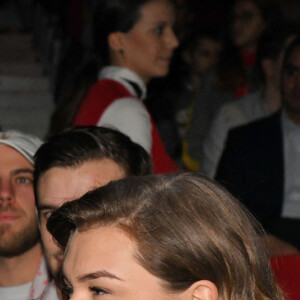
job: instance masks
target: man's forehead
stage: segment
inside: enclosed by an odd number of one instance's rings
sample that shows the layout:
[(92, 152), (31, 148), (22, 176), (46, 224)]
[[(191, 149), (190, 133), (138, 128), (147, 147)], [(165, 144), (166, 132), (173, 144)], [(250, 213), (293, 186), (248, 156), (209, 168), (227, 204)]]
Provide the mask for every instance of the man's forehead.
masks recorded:
[(85, 162), (80, 165), (72, 167), (52, 167), (40, 176), (38, 184), (38, 192), (40, 204), (55, 205), (59, 206), (66, 202), (78, 198), (90, 190), (107, 184), (111, 181), (125, 177), (125, 174), (122, 168), (116, 163), (108, 159), (100, 159), (102, 160), (89, 161)]
[(77, 198), (71, 197), (39, 197), (39, 199), (38, 208), (45, 209), (45, 208), (48, 209), (53, 208), (51, 209), (56, 209), (63, 205), (64, 203), (75, 200)]
[(18, 151), (12, 147), (4, 144), (0, 144), (0, 168), (1, 170), (2, 166), (5, 168), (10, 167), (14, 169), (29, 169), (33, 170), (33, 164), (23, 155)]

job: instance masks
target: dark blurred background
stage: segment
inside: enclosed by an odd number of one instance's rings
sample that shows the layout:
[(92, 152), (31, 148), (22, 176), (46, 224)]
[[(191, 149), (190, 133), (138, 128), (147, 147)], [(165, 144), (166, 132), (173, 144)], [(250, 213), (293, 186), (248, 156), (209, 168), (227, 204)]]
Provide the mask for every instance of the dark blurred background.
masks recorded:
[[(0, 5), (0, 127), (5, 128), (16, 128), (43, 137), (47, 131), (50, 116), (55, 106), (59, 101), (59, 95), (67, 72), (74, 67), (74, 62), (81, 60), (83, 55), (92, 50), (91, 24), (92, 14), (97, 0), (1, 0)], [(234, 0), (175, 0), (177, 7), (177, 20), (176, 29), (178, 37), (182, 41), (192, 30), (213, 28), (224, 32), (228, 26), (229, 13)], [(300, 7), (299, 0), (269, 0), (279, 4), (287, 18), (299, 23), (300, 15)]]

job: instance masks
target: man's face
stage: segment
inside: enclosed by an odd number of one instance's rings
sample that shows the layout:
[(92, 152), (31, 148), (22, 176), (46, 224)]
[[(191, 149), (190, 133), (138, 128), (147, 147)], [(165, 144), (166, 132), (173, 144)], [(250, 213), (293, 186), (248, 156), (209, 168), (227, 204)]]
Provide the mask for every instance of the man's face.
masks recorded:
[(62, 264), (63, 256), (63, 252), (56, 244), (51, 235), (47, 230), (46, 225), (48, 219), (52, 212), (68, 201), (71, 201), (81, 196), (91, 189), (105, 185), (111, 181), (125, 177), (125, 171), (116, 163), (109, 159), (98, 160), (85, 162), (78, 166), (72, 167), (54, 167), (45, 172), (40, 178), (38, 184), (38, 201), (39, 223), (43, 247), (47, 262), (51, 272), (56, 279), (59, 274), (60, 268)]
[(199, 76), (203, 76), (207, 71), (218, 63), (220, 54), (222, 48), (221, 43), (216, 40), (215, 40), (208, 38), (202, 38), (202, 39), (198, 41), (197, 45), (190, 55), (190, 64), (194, 73), (195, 73)]
[(33, 166), (25, 157), (11, 147), (4, 145), (0, 145), (0, 256), (7, 257), (17, 256), (27, 251), (37, 244), (39, 240), (38, 226), (37, 222), (33, 189)]
[(295, 47), (290, 56), (286, 62), (283, 68), (282, 77), (282, 88), (283, 104), (287, 114), (292, 119), (298, 119), (299, 121), (300, 115), (300, 45)]

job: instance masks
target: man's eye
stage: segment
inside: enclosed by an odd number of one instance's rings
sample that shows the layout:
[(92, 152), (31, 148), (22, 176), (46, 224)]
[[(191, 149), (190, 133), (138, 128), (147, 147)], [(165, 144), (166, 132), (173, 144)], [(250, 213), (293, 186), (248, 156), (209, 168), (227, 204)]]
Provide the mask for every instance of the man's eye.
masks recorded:
[(97, 287), (90, 287), (90, 289), (93, 293), (97, 295), (102, 295), (107, 294), (109, 293), (105, 290), (101, 288)]
[(32, 183), (32, 179), (30, 178), (23, 177), (19, 177), (16, 179), (17, 183), (23, 184), (27, 184)]
[(53, 210), (49, 211), (42, 211), (41, 214), (44, 220), (45, 219), (47, 221), (53, 212)]

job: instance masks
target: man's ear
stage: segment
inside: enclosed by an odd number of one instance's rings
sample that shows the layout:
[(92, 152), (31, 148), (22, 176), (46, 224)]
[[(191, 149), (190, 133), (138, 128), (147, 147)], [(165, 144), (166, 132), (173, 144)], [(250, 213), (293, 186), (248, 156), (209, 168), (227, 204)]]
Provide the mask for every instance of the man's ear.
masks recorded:
[(192, 300), (218, 300), (218, 290), (215, 284), (210, 281), (206, 280), (201, 280), (196, 282), (188, 288), (187, 293), (187, 299)]
[(108, 39), (108, 43), (110, 48), (114, 51), (118, 52), (123, 50), (123, 45), (124, 47), (123, 40), (123, 35), (125, 35), (121, 32), (114, 32), (110, 34), (109, 33)]

